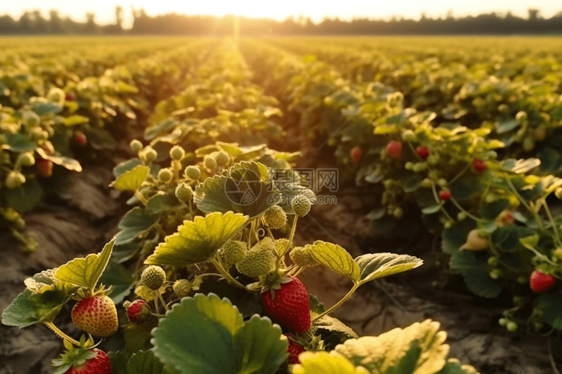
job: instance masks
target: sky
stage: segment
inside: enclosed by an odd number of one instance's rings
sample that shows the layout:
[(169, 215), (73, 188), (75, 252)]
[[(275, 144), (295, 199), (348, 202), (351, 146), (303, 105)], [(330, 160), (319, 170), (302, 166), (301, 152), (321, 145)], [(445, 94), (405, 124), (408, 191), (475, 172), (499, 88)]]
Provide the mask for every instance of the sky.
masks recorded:
[(98, 24), (114, 23), (114, 6), (121, 5), (125, 10), (125, 28), (132, 23), (131, 7), (144, 8), (150, 16), (174, 12), (179, 13), (223, 16), (229, 14), (240, 16), (271, 18), (281, 20), (290, 15), (304, 15), (317, 22), (326, 17), (338, 17), (346, 20), (355, 17), (381, 18), (388, 19), (394, 16), (403, 16), (407, 18), (419, 19), (422, 12), (431, 17), (445, 16), (450, 9), (455, 16), (475, 15), (494, 11), (503, 13), (510, 11), (515, 15), (526, 16), (528, 8), (538, 8), (544, 17), (550, 17), (562, 10), (562, 1), (558, 0), (432, 0), (373, 0), (369, 1), (361, 0), (330, 1), (292, 0), (273, 1), (237, 0), (220, 1), (216, 0), (198, 0), (194, 1), (178, 0), (97, 0), (91, 1), (69, 0), (0, 0), (0, 14), (9, 14), (17, 19), (26, 10), (41, 10), (46, 18), (50, 9), (57, 9), (62, 16), (69, 16), (77, 21), (85, 21), (85, 12), (95, 12)]

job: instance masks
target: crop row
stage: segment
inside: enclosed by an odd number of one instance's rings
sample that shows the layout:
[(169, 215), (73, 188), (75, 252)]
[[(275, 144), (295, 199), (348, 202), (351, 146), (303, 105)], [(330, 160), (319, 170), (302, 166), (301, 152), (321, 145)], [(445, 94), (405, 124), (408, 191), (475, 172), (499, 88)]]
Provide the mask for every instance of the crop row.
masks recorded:
[[(336, 49), (338, 57), (345, 54), (339, 47), (309, 46), (299, 55), (261, 41), (245, 40), (241, 47), (266, 88), (298, 114), (301, 130), (321, 152), (326, 143), (350, 179), (354, 178), (366, 193), (380, 196), (380, 205), (373, 206), (370, 214), (373, 230), (379, 234), (398, 235), (405, 215), (421, 214), (427, 229), (443, 237), (442, 253), (449, 268), (463, 276), (469, 289), (480, 297), (495, 298), (504, 292), (512, 292), (514, 305), (505, 311), (501, 324), (515, 332), (518, 323), (527, 323), (539, 331), (560, 327), (560, 279), (562, 275), (562, 245), (559, 226), (562, 216), (552, 214), (549, 204), (558, 204), (558, 197), (562, 197), (562, 181), (554, 175), (543, 174), (559, 161), (546, 138), (539, 152), (541, 159), (534, 158), (515, 160), (510, 156), (529, 155), (529, 151), (510, 143), (521, 129), (535, 131), (545, 125), (551, 132), (548, 138), (555, 140), (561, 124), (558, 80), (552, 78), (558, 73), (555, 60), (545, 57), (544, 70), (521, 78), (499, 78), (485, 90), (485, 80), (491, 81), (483, 63), (476, 64), (474, 75), (463, 69), (453, 74), (441, 67), (430, 68), (436, 61), (411, 62), (384, 86), (384, 78), (391, 76), (391, 66), (370, 77), (375, 80), (350, 79), (349, 65), (328, 63), (316, 57), (315, 52)], [(457, 115), (464, 105), (473, 105), (483, 97), (491, 98), (494, 105), (511, 105), (505, 115), (516, 114), (507, 132), (500, 129), (505, 125), (499, 112), (474, 112), (470, 115), (445, 118), (446, 109), (454, 104)], [(419, 105), (418, 101), (431, 96), (426, 89), (430, 82), (438, 98), (435, 105)], [(454, 85), (454, 78), (463, 75), (455, 93), (446, 94)], [(469, 91), (476, 92), (475, 97), (466, 102), (461, 98)], [(494, 96), (499, 91), (512, 100), (504, 102)], [(469, 81), (482, 68), (480, 81)], [(543, 86), (543, 97), (530, 88)], [(503, 82), (511, 88), (503, 90), (498, 83)], [(515, 90), (516, 85), (525, 86), (527, 90)]]

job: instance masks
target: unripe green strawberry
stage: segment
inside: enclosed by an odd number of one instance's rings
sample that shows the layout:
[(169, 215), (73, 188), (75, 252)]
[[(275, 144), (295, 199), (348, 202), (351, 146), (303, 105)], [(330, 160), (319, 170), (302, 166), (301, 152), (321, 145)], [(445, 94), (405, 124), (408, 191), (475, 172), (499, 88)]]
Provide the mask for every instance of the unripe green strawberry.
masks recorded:
[(499, 321), (500, 326), (504, 326), (503, 327), (507, 326), (507, 325), (509, 321), (508, 319), (504, 318), (500, 318)]
[(275, 249), (278, 254), (283, 254), (283, 251), (288, 250), (289, 240), (285, 238), (280, 238), (282, 239), (277, 239), (275, 242)]
[(416, 140), (416, 136), (414, 132), (411, 130), (405, 130), (402, 134), (402, 140), (408, 142), (412, 142)]
[(436, 155), (429, 155), (426, 160), (428, 164), (432, 165), (436, 165), (440, 160), (438, 156)]
[(529, 136), (524, 139), (522, 146), (524, 151), (528, 152), (532, 151), (535, 147), (535, 142), (533, 138)]
[(217, 162), (215, 158), (209, 155), (206, 155), (203, 162), (206, 169), (207, 168), (209, 170), (213, 170), (216, 168), (217, 164)]
[(153, 290), (158, 290), (165, 283), (166, 279), (166, 274), (164, 270), (159, 266), (151, 265), (145, 269), (141, 275), (141, 280), (142, 284), (149, 288)]
[(249, 277), (256, 278), (264, 275), (274, 270), (276, 261), (276, 257), (272, 250), (255, 249), (253, 247), (252, 250), (248, 251), (244, 259), (236, 265), (237, 270), (241, 273)]
[(148, 146), (143, 149), (143, 154), (144, 158), (147, 162), (151, 162), (155, 161), (158, 155), (158, 153), (150, 146)]
[(133, 152), (137, 153), (143, 149), (143, 145), (142, 144), (139, 140), (135, 139), (130, 142), (130, 147)]
[(400, 207), (396, 207), (393, 211), (393, 215), (396, 219), (400, 219), (402, 218), (404, 213), (402, 208)]
[(528, 118), (528, 117), (527, 113), (523, 111), (519, 111), (516, 115), (515, 119), (519, 122), (526, 122)]
[(192, 283), (185, 279), (180, 279), (175, 282), (173, 286), (173, 290), (176, 295), (181, 299), (188, 296), (192, 288)]
[(236, 264), (244, 260), (246, 256), (247, 249), (247, 245), (245, 242), (233, 240), (229, 240), (223, 247), (222, 252), (222, 257), (224, 261), (227, 265), (229, 267), (234, 264)]
[(426, 178), (421, 182), (421, 186), (425, 188), (431, 188), (433, 185), (433, 181), (431, 179), (427, 178)]
[(43, 141), (48, 139), (49, 138), (49, 134), (41, 128), (39, 127), (35, 127), (30, 131), (30, 135), (32, 139), (39, 141)]
[(96, 337), (106, 337), (110, 336), (116, 332), (118, 328), (118, 322), (117, 311), (114, 302), (107, 296), (92, 296), (83, 299), (74, 306), (71, 313), (71, 317), (74, 324), (80, 329)]
[(497, 108), (498, 111), (503, 114), (507, 114), (509, 111), (509, 106), (506, 104), (500, 104)]
[(201, 176), (201, 174), (200, 170), (198, 166), (188, 166), (185, 170), (185, 174), (189, 179), (194, 180), (199, 180)]
[(270, 228), (274, 229), (278, 229), (286, 225), (287, 221), (287, 216), (285, 212), (281, 207), (277, 205), (273, 205), (265, 212), (264, 217), (266, 223)]
[(49, 90), (49, 91), (47, 95), (47, 99), (52, 102), (61, 104), (63, 103), (65, 98), (65, 94), (63, 90), (59, 88), (54, 87)]
[(24, 152), (26, 153), (20, 153), (16, 162), (20, 165), (25, 166), (31, 166), (35, 164), (35, 157), (33, 157), (33, 153), (29, 152)]
[(39, 125), (41, 121), (40, 118), (35, 112), (31, 111), (25, 111), (23, 115), (24, 124), (29, 128), (35, 127)]
[(15, 171), (11, 171), (6, 177), (5, 182), (5, 186), (9, 189), (15, 189), (19, 187), (25, 183), (26, 179), (24, 175), (19, 172)]
[(267, 291), (261, 295), (262, 304), (266, 313), (274, 319), (282, 323), (292, 330), (298, 333), (302, 333), (308, 330), (311, 324), (311, 318), (309, 300), (309, 296), (305, 286), (298, 278), (293, 278), (290, 282), (281, 284), (280, 290), (271, 290)]
[(513, 332), (515, 332), (518, 328), (517, 322), (509, 321), (506, 326), (508, 331)]
[(175, 160), (180, 160), (184, 157), (185, 153), (184, 149), (180, 146), (177, 145), (171, 148), (170, 153), (169, 153), (171, 158)]
[(448, 184), (447, 180), (443, 178), (439, 178), (441, 179), (438, 179), (437, 184), (441, 187), (446, 187)]
[(54, 369), (53, 374), (112, 374), (111, 360), (106, 353), (96, 348), (90, 349), (83, 347), (72, 348), (61, 355), (61, 357), (52, 361)]
[(179, 200), (183, 202), (187, 202), (191, 201), (193, 194), (193, 192), (192, 187), (184, 183), (183, 183), (179, 185), (178, 185), (175, 191), (175, 194), (178, 199)]
[(159, 170), (158, 175), (158, 179), (163, 182), (167, 182), (171, 180), (173, 177), (173, 171), (167, 168), (162, 168), (164, 169)]
[(126, 307), (127, 309), (127, 315), (129, 320), (134, 323), (140, 323), (146, 320), (151, 314), (151, 309), (149, 304), (144, 300), (138, 299), (140, 300), (136, 300)]
[(546, 127), (541, 125), (536, 128), (534, 134), (536, 140), (540, 142), (541, 141), (545, 140), (547, 136), (547, 131)]
[(293, 198), (291, 202), (291, 206), (294, 212), (298, 217), (302, 217), (306, 216), (309, 212), (311, 208), (311, 204), (309, 200), (306, 196), (302, 195), (298, 195)]
[(230, 162), (230, 157), (226, 152), (222, 151), (215, 156), (215, 157), (217, 164), (222, 167), (227, 167)]

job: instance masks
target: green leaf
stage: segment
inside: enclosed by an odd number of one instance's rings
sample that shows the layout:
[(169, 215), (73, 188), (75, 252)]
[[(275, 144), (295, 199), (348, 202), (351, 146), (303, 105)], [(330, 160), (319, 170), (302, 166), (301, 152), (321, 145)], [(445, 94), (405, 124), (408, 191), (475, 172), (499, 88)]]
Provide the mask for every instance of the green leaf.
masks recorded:
[(460, 178), (452, 184), (450, 186), (450, 191), (453, 197), (458, 201), (466, 200), (477, 195), (482, 191), (483, 187), (479, 179), (473, 176), (467, 175)]
[(131, 292), (131, 290), (134, 285), (134, 280), (129, 270), (119, 263), (111, 262), (108, 267), (100, 279), (100, 282), (107, 286), (112, 286), (113, 290), (110, 296), (114, 303), (117, 304), (121, 303)]
[(477, 370), (473, 367), (469, 365), (463, 365), (456, 359), (449, 359), (447, 363), (443, 369), (436, 374), (478, 374)]
[(142, 165), (138, 165), (132, 169), (125, 172), (119, 176), (117, 178), (110, 186), (118, 190), (123, 191), (130, 191), (134, 192), (138, 190), (150, 172), (150, 168), (146, 166)]
[(404, 182), (404, 192), (408, 193), (415, 192), (420, 186), (420, 184), (423, 178), (420, 174), (414, 174), (407, 177)]
[(126, 172), (133, 169), (137, 166), (142, 165), (142, 161), (138, 158), (133, 158), (126, 161), (120, 163), (113, 169), (113, 173), (116, 178), (117, 178)]
[(82, 167), (80, 163), (76, 160), (71, 158), (58, 155), (50, 155), (46, 153), (43, 149), (39, 148), (38, 147), (37, 152), (42, 158), (52, 161), (55, 164), (63, 167), (69, 170), (78, 172), (82, 172)]
[(519, 122), (513, 118), (505, 117), (500, 117), (498, 122), (495, 123), (496, 131), (498, 134), (502, 134), (510, 131), (520, 126)]
[(380, 278), (396, 274), (416, 268), (422, 265), (423, 261), (417, 257), (406, 255), (401, 255), (389, 253), (372, 253), (358, 256), (355, 260), (360, 270), (360, 284), (365, 283)]
[(199, 216), (195, 217), (194, 221), (184, 221), (184, 224), (178, 228), (178, 232), (165, 238), (165, 242), (159, 244), (154, 253), (144, 262), (148, 264), (171, 265), (180, 266), (199, 263), (209, 260), (224, 243), (244, 226), (248, 220), (248, 217), (230, 212), (224, 214), (216, 212), (209, 214), (204, 218)]
[(21, 213), (25, 213), (31, 211), (41, 200), (43, 196), (43, 191), (36, 179), (31, 179), (17, 189), (8, 189), (3, 191), (6, 206), (10, 207)]
[(450, 261), (450, 265), (451, 269), (463, 275), (468, 288), (475, 294), (481, 297), (490, 298), (496, 298), (501, 292), (501, 286), (498, 282), (491, 278), (486, 269), (486, 263), (478, 260), (473, 252), (461, 251), (453, 254)]
[(169, 372), (165, 368), (163, 363), (158, 360), (155, 356), (152, 350), (148, 351), (142, 351), (134, 353), (129, 360), (127, 366), (127, 370), (128, 374), (165, 374)]
[(299, 356), (301, 363), (300, 365), (295, 365), (292, 370), (292, 374), (324, 374), (328, 373), (341, 374), (364, 374), (364, 371), (360, 372), (356, 370), (354, 365), (346, 358), (325, 352), (304, 352)]
[(415, 323), (405, 329), (397, 328), (376, 337), (364, 337), (357, 339), (351, 339), (336, 347), (335, 351), (352, 362), (356, 367), (362, 366), (370, 373), (399, 374), (432, 374), (442, 370), (446, 363), (449, 347), (443, 344), (446, 338), (446, 333), (439, 331), (439, 323), (428, 320), (421, 323)]
[(33, 293), (28, 289), (18, 295), (6, 309), (2, 312), (2, 324), (9, 326), (15, 326), (20, 328), (24, 328), (42, 322), (52, 322), (58, 314), (66, 302), (70, 300), (71, 291), (66, 283), (61, 282), (50, 289), (41, 293)]
[(32, 109), (37, 115), (42, 116), (60, 113), (63, 109), (62, 105), (55, 103), (52, 102), (46, 103), (37, 102), (32, 105)]
[(559, 292), (545, 294), (539, 297), (537, 301), (538, 305), (543, 312), (543, 316), (545, 320), (549, 325), (558, 330), (562, 330), (562, 294)]
[(286, 357), (287, 342), (281, 340), (281, 330), (275, 326), (266, 318), (253, 317), (245, 324), (241, 315), (228, 299), (220, 299), (214, 294), (205, 295), (197, 294), (193, 298), (187, 297), (173, 307), (160, 322), (160, 326), (152, 331), (155, 355), (164, 363), (169, 365), (183, 374), (226, 374), (274, 373)]
[(160, 191), (149, 199), (146, 206), (147, 210), (153, 213), (160, 213), (164, 211), (174, 209), (182, 204), (177, 198), (173, 189), (167, 193)]
[(83, 287), (93, 290), (107, 266), (109, 262), (115, 241), (112, 241), (105, 245), (102, 251), (98, 254), (91, 254), (84, 258), (77, 258), (58, 268), (54, 276), (59, 280)]
[(160, 214), (153, 214), (149, 213), (144, 209), (140, 207), (135, 207), (126, 214), (121, 220), (118, 225), (122, 230), (116, 235), (116, 244), (119, 245), (127, 243), (133, 240), (141, 233), (151, 228), (160, 218)]
[(261, 317), (258, 315), (253, 315), (237, 333), (235, 339), (235, 346), (241, 350), (241, 355), (238, 359), (239, 364), (236, 373), (263, 373), (261, 374), (275, 373), (287, 357), (287, 342), (281, 339), (281, 329), (272, 325), (271, 321), (266, 317)]
[(99, 150), (114, 150), (117, 145), (116, 141), (109, 132), (102, 128), (92, 127), (87, 128), (83, 131), (87, 135), (88, 142), (94, 149)]
[(64, 118), (63, 123), (66, 126), (73, 126), (88, 123), (89, 121), (88, 117), (86, 117), (79, 115), (72, 115), (72, 116)]
[(426, 207), (422, 209), (422, 213), (428, 215), (438, 213), (442, 205), (442, 203), (440, 203), (438, 204)]
[(460, 247), (465, 243), (469, 232), (476, 228), (476, 223), (472, 220), (466, 219), (462, 221), (457, 221), (452, 227), (445, 230), (443, 234), (442, 249), (445, 253), (452, 254), (458, 252)]
[(525, 237), (520, 239), (521, 244), (527, 247), (531, 247), (536, 249), (538, 245), (539, 239), (538, 233), (534, 235)]
[(360, 268), (347, 251), (339, 245), (322, 241), (316, 241), (314, 244), (305, 246), (316, 262), (331, 270), (348, 278), (355, 282), (360, 279)]
[(197, 186), (194, 195), (194, 201), (198, 208), (206, 213), (217, 212), (225, 213), (230, 211), (247, 215), (251, 218), (259, 216), (276, 203), (271, 190), (269, 180), (269, 174), (266, 166), (260, 163), (252, 162), (240, 162), (223, 172), (223, 174), (208, 178)]
[(2, 135), (4, 145), (1, 147), (16, 152), (25, 152), (37, 149), (37, 143), (27, 136), (19, 133), (12, 134), (6, 133)]
[(499, 214), (510, 206), (510, 203), (508, 199), (500, 199), (492, 203), (483, 205), (480, 206), (479, 211), (483, 218), (490, 220), (495, 220), (499, 215)]

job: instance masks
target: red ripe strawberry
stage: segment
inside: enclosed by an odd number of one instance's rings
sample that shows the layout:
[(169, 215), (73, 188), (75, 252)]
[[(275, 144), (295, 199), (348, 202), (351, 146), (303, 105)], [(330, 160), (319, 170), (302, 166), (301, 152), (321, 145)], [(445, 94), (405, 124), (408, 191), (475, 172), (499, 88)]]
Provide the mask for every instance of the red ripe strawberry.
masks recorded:
[(53, 166), (53, 162), (49, 160), (40, 158), (36, 162), (36, 169), (38, 173), (41, 177), (48, 178), (52, 176)]
[(417, 156), (418, 155), (421, 159), (426, 160), (430, 153), (429, 148), (422, 146), (421, 146), (416, 149)]
[(151, 312), (149, 305), (143, 300), (139, 299), (131, 303), (127, 310), (127, 315), (130, 321), (134, 323), (138, 323), (142, 322), (147, 319)]
[(535, 270), (530, 277), (530, 286), (533, 292), (540, 293), (546, 291), (555, 285), (555, 278), (549, 274), (545, 274)]
[(473, 163), (473, 167), (476, 172), (481, 173), (487, 169), (487, 166), (485, 162), (479, 159), (474, 159)]
[(284, 334), (288, 339), (289, 343), (287, 351), (289, 354), (289, 356), (288, 360), (290, 364), (300, 364), (299, 357), (301, 353), (305, 352), (305, 349), (300, 345), (296, 343), (290, 339), (289, 338), (288, 334)]
[(446, 201), (450, 199), (451, 197), (451, 192), (448, 190), (441, 190), (439, 193), (439, 198), (444, 201)]
[(61, 356), (61, 358), (53, 360), (53, 365), (55, 368), (54, 374), (112, 374), (111, 362), (106, 353), (98, 349), (87, 349), (83, 347), (71, 349)]
[(87, 143), (87, 139), (86, 135), (82, 132), (77, 132), (75, 135), (75, 139), (77, 143), (81, 145), (85, 145)]
[(74, 101), (75, 99), (74, 95), (71, 93), (67, 93), (65, 97), (65, 100), (68, 101)]
[(362, 148), (359, 146), (355, 146), (357, 147), (352, 148), (350, 152), (350, 157), (352, 162), (354, 163), (358, 163), (360, 160), (362, 156), (363, 152)]
[(261, 300), (265, 311), (274, 319), (284, 324), (290, 329), (298, 333), (306, 332), (310, 327), (311, 323), (311, 319), (308, 293), (303, 283), (297, 278), (293, 278), (289, 283), (281, 284), (281, 289), (277, 290), (269, 290), (261, 295)]
[(107, 296), (92, 296), (79, 301), (72, 310), (71, 315), (73, 323), (80, 329), (97, 337), (108, 337), (117, 331), (118, 327), (118, 322), (117, 311), (114, 302)]
[(388, 156), (395, 159), (400, 158), (402, 149), (402, 145), (400, 142), (396, 141), (391, 141), (387, 146), (386, 148), (386, 152)]

